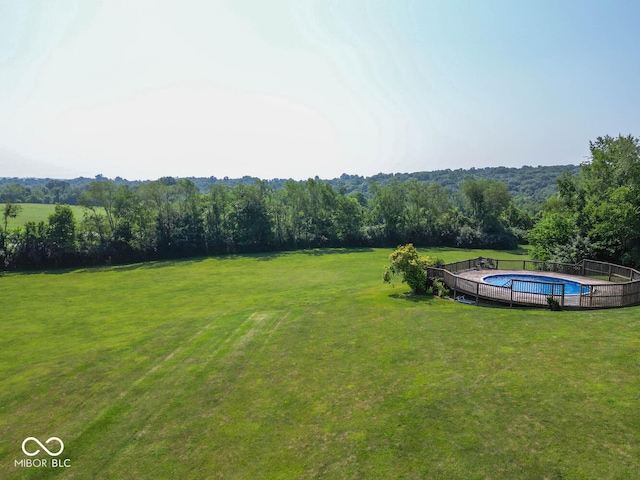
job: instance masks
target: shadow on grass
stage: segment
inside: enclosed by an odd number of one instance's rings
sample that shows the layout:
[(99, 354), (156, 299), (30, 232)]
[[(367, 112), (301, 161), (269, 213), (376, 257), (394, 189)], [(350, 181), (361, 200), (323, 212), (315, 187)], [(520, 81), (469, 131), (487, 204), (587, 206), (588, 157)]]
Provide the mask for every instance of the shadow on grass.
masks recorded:
[(530, 253), (530, 248), (526, 248), (530, 246), (517, 246), (519, 247), (515, 249), (501, 250), (503, 251), (510, 254), (517, 255), (529, 255)]
[(422, 295), (416, 294), (409, 292), (403, 293), (396, 293), (388, 295), (392, 298), (413, 302), (416, 303), (432, 303), (437, 297), (433, 295)]
[(0, 271), (0, 277), (13, 274), (22, 275), (30, 275), (39, 274), (54, 275), (70, 273), (120, 272), (126, 272), (144, 269), (157, 269), (181, 265), (187, 265), (201, 262), (209, 259), (221, 261), (244, 259), (254, 259), (258, 261), (268, 261), (291, 255), (303, 255), (316, 257), (332, 255), (373, 252), (374, 248), (322, 248), (302, 250), (292, 250), (272, 252), (242, 253), (233, 253), (204, 256), (156, 260), (151, 260), (128, 264), (114, 264), (79, 267), (69, 267), (56, 269), (32, 270)]
[(252, 254), (238, 255), (245, 257), (253, 257), (261, 261), (269, 261), (277, 258), (294, 254), (317, 257), (331, 255), (336, 255), (358, 253), (364, 253), (373, 252), (374, 248), (362, 247), (356, 247), (354, 248), (320, 248), (310, 249), (292, 250), (273, 252)]
[(2, 274), (11, 275), (55, 275), (71, 273), (86, 273), (107, 272), (111, 271), (120, 272), (132, 271), (142, 269), (157, 269), (172, 266), (176, 266), (176, 264), (190, 264), (202, 262), (210, 257), (191, 257), (187, 258), (152, 260), (128, 264), (114, 264), (77, 267), (54, 268), (41, 270), (16, 270), (0, 272), (0, 277)]
[(158, 269), (172, 266), (199, 263), (210, 257), (191, 257), (187, 258), (168, 259), (147, 261), (133, 264), (111, 265), (98, 266), (81, 269), (69, 270), (75, 273), (85, 273), (109, 271), (125, 272), (143, 269)]
[(480, 251), (489, 249), (495, 252), (503, 252), (509, 254), (520, 256), (525, 256), (530, 255), (530, 245), (521, 245), (514, 249), (495, 249), (480, 247), (467, 248), (465, 247), (455, 247), (439, 246), (435, 247), (423, 246), (419, 246), (420, 249), (436, 253), (445, 252), (443, 253), (458, 252), (466, 252), (470, 254), (470, 257), (474, 258), (478, 256), (478, 252)]

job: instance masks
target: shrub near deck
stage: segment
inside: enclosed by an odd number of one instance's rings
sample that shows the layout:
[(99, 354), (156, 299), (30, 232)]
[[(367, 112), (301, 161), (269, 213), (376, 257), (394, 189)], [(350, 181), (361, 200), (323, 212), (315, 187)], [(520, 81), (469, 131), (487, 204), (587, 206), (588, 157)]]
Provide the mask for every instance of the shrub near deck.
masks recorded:
[[(380, 280), (391, 250), (353, 251), (338, 250), (219, 258), (1, 277), (0, 368), (0, 477), (5, 478), (407, 478), (631, 478), (640, 470), (640, 422), (638, 374), (640, 311), (637, 307), (613, 311), (559, 312), (480, 308), (428, 297), (405, 297), (406, 285), (387, 286)], [(12, 467), (26, 436), (62, 438), (71, 467), (54, 471)], [(474, 256), (497, 256), (496, 252), (445, 251), (423, 251), (450, 261)]]

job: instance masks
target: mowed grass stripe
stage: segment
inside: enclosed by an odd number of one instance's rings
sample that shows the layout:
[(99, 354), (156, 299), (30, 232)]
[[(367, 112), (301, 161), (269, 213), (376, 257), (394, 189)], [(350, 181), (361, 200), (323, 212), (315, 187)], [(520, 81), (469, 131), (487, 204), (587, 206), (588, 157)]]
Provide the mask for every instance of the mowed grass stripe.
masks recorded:
[[(211, 343), (205, 334), (198, 336), (198, 342), (194, 342), (177, 352), (164, 364), (153, 372), (144, 382), (149, 384), (149, 390), (144, 389), (142, 385), (129, 395), (135, 397), (136, 409), (135, 415), (125, 409), (107, 412), (107, 420), (112, 421), (116, 415), (124, 416), (118, 420), (129, 425), (130, 435), (121, 440), (123, 450), (113, 450), (113, 456), (105, 460), (102, 470), (105, 478), (117, 476), (122, 467), (122, 462), (131, 461), (130, 455), (143, 459), (136, 462), (143, 464), (139, 471), (142, 476), (147, 468), (153, 468), (153, 464), (161, 457), (166, 461), (171, 461), (173, 441), (157, 441), (158, 438), (167, 438), (169, 427), (177, 428), (180, 433), (174, 441), (181, 446), (183, 442), (182, 433), (192, 419), (190, 415), (185, 415), (185, 408), (204, 395), (209, 396), (212, 392), (210, 388), (203, 392), (201, 388), (191, 388), (206, 382), (214, 385), (214, 395), (220, 395), (236, 381), (237, 371), (242, 370), (244, 361), (239, 357), (249, 355), (267, 340), (269, 324), (269, 314), (255, 313), (242, 321), (234, 331), (224, 340)], [(156, 391), (170, 391), (178, 393), (170, 398), (165, 396), (158, 399)], [(101, 422), (96, 425), (95, 433), (100, 435), (105, 426)], [(216, 371), (228, 370), (235, 372), (231, 375), (215, 375)], [(90, 439), (83, 435), (78, 441), (91, 443)], [(206, 412), (199, 414), (205, 418), (212, 416)], [(159, 425), (163, 426), (162, 431), (156, 431)]]
[[(263, 314), (253, 314), (241, 320), (235, 329), (227, 336), (216, 335), (215, 329), (207, 325), (154, 366), (132, 385), (130, 390), (121, 395), (121, 399), (110, 406), (108, 410), (95, 422), (81, 434), (77, 441), (79, 454), (83, 453), (81, 445), (90, 444), (98, 440), (116, 445), (120, 444), (120, 448), (112, 448), (109, 455), (102, 458), (102, 470), (108, 479), (107, 472), (113, 468), (117, 468), (127, 452), (133, 448), (131, 442), (147, 438), (147, 434), (166, 416), (165, 411), (171, 408), (176, 399), (165, 395), (158, 396), (158, 392), (184, 392), (193, 381), (193, 377), (205, 371), (216, 368), (216, 364), (227, 359), (244, 347), (255, 334), (256, 330), (267, 315)], [(120, 428), (112, 438), (106, 437), (104, 433), (109, 430), (112, 423), (122, 423), (128, 425), (125, 436)]]
[[(480, 308), (437, 299), (418, 300), (404, 295), (406, 285), (384, 286), (380, 278), (390, 250), (346, 251), (339, 250), (202, 259), (39, 275), (11, 275), (0, 278), (0, 286), (17, 300), (4, 306), (0, 339), (0, 420), (4, 434), (0, 444), (0, 460), (12, 478), (319, 478), (629, 478), (640, 468), (639, 423), (640, 308), (590, 312), (558, 312)], [(63, 437), (72, 468), (49, 472), (10, 468), (26, 435)], [(438, 250), (437, 254), (450, 261), (475, 255), (479, 252)], [(506, 253), (482, 252), (503, 258)]]

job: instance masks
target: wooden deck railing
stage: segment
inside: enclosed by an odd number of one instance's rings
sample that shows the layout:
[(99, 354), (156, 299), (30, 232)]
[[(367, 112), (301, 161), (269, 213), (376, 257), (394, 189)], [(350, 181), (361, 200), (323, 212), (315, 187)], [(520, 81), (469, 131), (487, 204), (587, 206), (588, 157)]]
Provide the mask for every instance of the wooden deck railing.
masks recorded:
[[(547, 306), (549, 296), (563, 307), (572, 308), (606, 308), (627, 306), (640, 304), (640, 272), (632, 268), (609, 263), (590, 260), (584, 260), (577, 264), (573, 264), (528, 260), (507, 260), (480, 257), (446, 264), (441, 267), (428, 267), (427, 274), (429, 278), (440, 279), (453, 291), (454, 297), (460, 294), (474, 296), (476, 300), (483, 299), (512, 305)], [(498, 286), (462, 277), (459, 272), (474, 270), (499, 270), (547, 272), (587, 277), (608, 282), (595, 284), (591, 283), (580, 288), (580, 294), (566, 295), (564, 285), (552, 282), (518, 280), (518, 285), (525, 285), (525, 288), (513, 289), (513, 282), (507, 286)], [(526, 283), (532, 283), (531, 288), (526, 288)], [(550, 293), (538, 293), (541, 291)]]

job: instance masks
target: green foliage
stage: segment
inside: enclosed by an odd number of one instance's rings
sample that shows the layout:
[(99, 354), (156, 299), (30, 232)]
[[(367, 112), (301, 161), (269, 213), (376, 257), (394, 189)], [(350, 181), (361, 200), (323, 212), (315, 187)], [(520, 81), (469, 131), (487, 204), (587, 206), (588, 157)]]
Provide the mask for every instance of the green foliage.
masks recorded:
[(266, 185), (260, 183), (252, 186), (241, 185), (235, 188), (231, 199), (232, 205), (229, 217), (234, 233), (234, 240), (240, 246), (250, 250), (271, 245), (272, 237), (272, 221), (269, 213), (267, 200), (268, 190)]
[(559, 201), (550, 203), (547, 211), (529, 234), (529, 238), (534, 247), (532, 254), (534, 258), (543, 260), (555, 257), (568, 257), (575, 258), (590, 256), (598, 259), (639, 266), (640, 262), (640, 140), (630, 136), (598, 137), (595, 142), (590, 142), (591, 157), (589, 161), (582, 165), (578, 175), (564, 174), (558, 180)]
[(439, 297), (444, 298), (449, 296), (449, 291), (443, 281), (437, 279), (433, 279), (430, 286), (428, 287), (433, 293), (435, 295)]
[(560, 302), (553, 297), (548, 295), (547, 299), (547, 303), (549, 310), (556, 311), (561, 311), (562, 309)]
[(561, 244), (557, 244), (553, 249), (550, 259), (551, 261), (561, 263), (575, 264), (580, 262), (581, 260), (595, 258), (594, 247), (588, 238), (579, 234), (569, 239), (567, 243)]
[[(324, 247), (387, 246), (411, 243), (424, 246), (454, 246), (470, 248), (514, 248), (526, 238), (532, 215), (512, 199), (511, 192), (518, 184), (511, 176), (522, 173), (527, 178), (537, 178), (538, 169), (528, 167), (521, 169), (487, 169), (463, 171), (424, 172), (417, 174), (377, 175), (374, 179), (344, 175), (334, 181), (324, 181), (317, 178), (304, 181), (261, 181), (248, 177), (237, 180), (161, 178), (155, 181), (131, 182), (121, 179), (111, 180), (101, 177), (41, 183), (23, 178), (21, 190), (0, 179), (9, 193), (46, 188), (48, 198), (71, 198), (71, 191), (83, 207), (74, 213), (80, 221), (76, 227), (76, 252), (64, 257), (67, 266), (93, 264), (134, 262), (147, 259), (170, 258), (236, 252), (250, 252)], [(23, 268), (24, 256), (14, 255), (17, 249), (5, 249), (2, 265), (6, 268)], [(612, 250), (620, 249), (611, 236), (596, 243)], [(24, 216), (24, 220), (37, 222), (48, 217)], [(556, 168), (544, 170), (546, 177), (563, 170)], [(433, 182), (441, 178), (452, 190)], [(490, 173), (509, 183), (488, 178)], [(622, 217), (631, 212), (620, 212)]]
[(55, 266), (63, 266), (67, 264), (68, 258), (73, 256), (76, 252), (76, 222), (71, 208), (67, 205), (62, 205), (56, 204), (54, 213), (49, 216), (46, 238), (49, 261)]
[(472, 216), (475, 219), (482, 225), (490, 229), (495, 228), (499, 223), (499, 219), (512, 202), (512, 198), (506, 184), (491, 179), (477, 180), (470, 179), (464, 182), (461, 187), (461, 191), (465, 197)]
[(374, 182), (371, 187), (374, 197), (372, 203), (372, 209), (370, 214), (373, 221), (378, 221), (383, 225), (384, 233), (388, 240), (394, 242), (398, 241), (404, 230), (406, 219), (405, 215), (406, 195), (406, 186), (394, 180), (388, 187), (379, 187)]
[(420, 256), (413, 244), (399, 246), (389, 257), (391, 265), (387, 266), (383, 276), (384, 283), (391, 283), (393, 278), (400, 277), (403, 283), (407, 283), (413, 292), (417, 294), (422, 294), (426, 293), (427, 285), (427, 266), (440, 266), (443, 262), (436, 257)]
[(8, 231), (8, 222), (10, 218), (15, 219), (19, 215), (22, 210), (22, 206), (20, 205), (13, 204), (9, 202), (4, 205), (2, 210), (3, 214), (3, 220), (4, 232)]
[(554, 212), (546, 212), (529, 233), (528, 236), (529, 242), (533, 245), (532, 256), (534, 259), (546, 261), (551, 259), (554, 253), (557, 248), (568, 244), (572, 239), (576, 237), (576, 229), (573, 218), (566, 213)]
[[(372, 194), (370, 187), (373, 182), (380, 187), (385, 187), (395, 182), (403, 183), (412, 182), (429, 185), (438, 185), (455, 194), (469, 177), (477, 180), (492, 179), (506, 184), (518, 206), (534, 213), (539, 210), (543, 201), (556, 193), (558, 189), (555, 180), (564, 172), (578, 173), (579, 167), (575, 165), (558, 166), (490, 167), (453, 170), (449, 169), (425, 172), (387, 174), (381, 173), (370, 177), (343, 174), (338, 178), (321, 180), (316, 177), (315, 181), (329, 184), (335, 191), (346, 196), (355, 196), (361, 205), (365, 207)], [(0, 202), (26, 203), (65, 204), (76, 205), (81, 194), (91, 182), (109, 180), (101, 175), (97, 175), (94, 180), (83, 177), (67, 180), (28, 178), (0, 178)], [(239, 185), (251, 185), (260, 180), (256, 177), (246, 176), (241, 178), (189, 177), (200, 192), (207, 193), (214, 186), (233, 188)], [(117, 177), (112, 181), (117, 185), (136, 190), (150, 182), (146, 181), (130, 181)], [(283, 179), (272, 179), (263, 181), (276, 191), (284, 189), (289, 180)]]
[(67, 205), (58, 205), (55, 206), (55, 212), (49, 216), (48, 238), (52, 246), (59, 249), (65, 253), (72, 253), (75, 251), (76, 235), (76, 221), (72, 209)]

